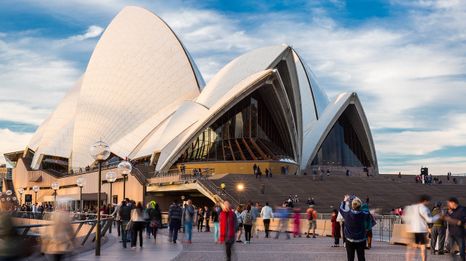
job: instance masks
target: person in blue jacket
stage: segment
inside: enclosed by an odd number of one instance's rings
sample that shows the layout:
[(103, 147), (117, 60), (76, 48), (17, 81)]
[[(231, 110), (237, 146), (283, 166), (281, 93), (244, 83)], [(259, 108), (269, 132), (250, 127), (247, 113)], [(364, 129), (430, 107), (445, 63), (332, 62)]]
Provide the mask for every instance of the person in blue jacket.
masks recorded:
[(365, 251), (367, 237), (366, 236), (367, 225), (370, 221), (370, 217), (368, 211), (361, 210), (362, 201), (357, 197), (352, 197), (351, 199), (349, 195), (345, 195), (344, 199), (341, 203), (339, 211), (343, 218), (345, 223), (344, 229), (344, 233), (346, 238), (346, 245), (347, 257), (348, 261), (355, 261), (355, 251), (359, 261), (365, 261)]

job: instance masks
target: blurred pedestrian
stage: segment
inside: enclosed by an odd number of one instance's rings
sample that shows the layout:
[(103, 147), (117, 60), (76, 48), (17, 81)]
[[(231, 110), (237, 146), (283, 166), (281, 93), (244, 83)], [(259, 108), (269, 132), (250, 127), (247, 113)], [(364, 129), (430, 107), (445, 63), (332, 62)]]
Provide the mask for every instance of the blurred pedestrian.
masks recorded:
[(210, 232), (210, 224), (209, 224), (211, 216), (211, 212), (207, 206), (204, 206), (204, 212), (205, 228), (205, 232)]
[(232, 210), (229, 202), (224, 200), (222, 207), (222, 211), (220, 214), (220, 233), (219, 242), (225, 244), (226, 258), (227, 261), (231, 261), (231, 258), (233, 249), (233, 245), (235, 241), (236, 229), (237, 223), (237, 219), (235, 214)]
[(41, 236), (42, 245), (41, 248), (42, 253), (50, 256), (53, 261), (57, 261), (62, 260), (73, 251), (74, 247), (74, 231), (71, 224), (71, 219), (69, 213), (65, 211), (60, 207), (57, 207), (55, 211), (52, 215), (52, 225), (46, 227), (45, 232)]
[(412, 242), (408, 243), (406, 254), (406, 261), (412, 260), (416, 254), (416, 249), (420, 248), (421, 254), (421, 260), (424, 261), (427, 259), (427, 248), (426, 250), (428, 227), (428, 223), (432, 223), (437, 221), (440, 217), (440, 215), (432, 216), (430, 211), (427, 207), (430, 201), (430, 196), (426, 195), (421, 195), (417, 204), (414, 204), (406, 207), (405, 210), (404, 220), (407, 225), (407, 232), (412, 234)]
[(139, 244), (142, 249), (143, 245), (143, 231), (145, 227), (146, 221), (143, 214), (144, 211), (141, 202), (137, 202), (136, 206), (131, 212), (131, 218), (130, 220), (132, 224), (131, 226), (132, 234), (131, 246), (134, 250), (136, 247), (137, 241), (138, 235), (139, 237)]
[(339, 247), (340, 237), (341, 239), (341, 229), (340, 222), (337, 221), (338, 213), (338, 212), (335, 208), (332, 212), (331, 220), (332, 226), (332, 237), (334, 238), (334, 242), (333, 247)]
[(131, 218), (131, 207), (127, 205), (127, 203), (126, 201), (122, 201), (121, 206), (119, 210), (119, 213), (121, 225), (121, 233), (123, 248), (126, 248), (127, 246), (127, 238), (128, 238), (127, 234), (129, 229), (128, 224)]
[[(444, 254), (444, 250), (446, 233), (446, 225), (444, 220), (440, 219), (433, 223), (431, 230), (431, 245), (430, 243), (431, 249), (431, 254), (435, 255), (437, 252), (440, 256)], [(432, 215), (434, 216), (438, 214), (442, 214), (442, 204), (441, 202), (437, 202), (432, 210)], [(436, 252), (436, 248), (438, 242), (438, 249)]]
[(149, 203), (150, 207), (148, 211), (149, 219), (149, 226), (152, 234), (154, 238), (154, 242), (156, 242), (157, 234), (158, 230), (161, 226), (162, 222), (162, 217), (160, 208), (156, 201), (152, 201)]
[(256, 221), (259, 216), (260, 218), (260, 206), (258, 202), (256, 202), (255, 206), (252, 206), (251, 208), (251, 212), (253, 219), (251, 233), (251, 237), (257, 237), (258, 239), (258, 235), (256, 225)]
[(243, 223), (245, 234), (245, 244), (250, 244), (251, 238), (251, 232), (252, 228), (253, 218), (251, 211), (251, 206), (252, 205), (248, 204), (245, 210), (241, 213), (241, 217), (243, 221)]
[(213, 224), (214, 224), (214, 242), (217, 243), (218, 243), (220, 233), (219, 222), (219, 217), (221, 210), (221, 209), (217, 203), (214, 208), (212, 210), (211, 216)]
[(22, 241), (14, 227), (13, 221), (10, 215), (0, 210), (0, 261), (8, 261), (19, 260), (22, 255), (28, 248), (21, 246), (23, 245), (19, 243)]
[(290, 240), (290, 236), (287, 231), (288, 225), (289, 212), (289, 208), (284, 204), (280, 207), (276, 208), (276, 213), (275, 218), (276, 216), (279, 220), (279, 223), (275, 239), (278, 239), (280, 234), (283, 232), (286, 234), (286, 238)]
[(306, 211), (308, 220), (308, 225), (307, 238), (310, 238), (310, 233), (312, 229), (312, 238), (316, 238), (316, 234), (315, 232), (317, 224), (317, 212), (314, 208), (314, 205), (309, 205), (309, 207)]
[(198, 232), (202, 232), (204, 221), (204, 216), (205, 212), (203, 208), (201, 207), (199, 208), (198, 209), (198, 215), (197, 228)]
[(450, 197), (447, 202), (448, 206), (448, 212), (444, 219), (448, 222), (449, 235), (448, 238), (450, 252), (454, 261), (456, 257), (453, 250), (455, 245), (458, 245), (460, 260), (465, 261), (465, 239), (466, 233), (465, 229), (466, 221), (466, 208), (460, 205), (458, 199), (454, 197)]
[(270, 219), (274, 219), (272, 218), (274, 217), (272, 208), (269, 206), (268, 202), (266, 202), (264, 207), (261, 209), (260, 216), (262, 217), (264, 226), (265, 234), (265, 238), (269, 238), (269, 233)]
[(194, 217), (194, 212), (195, 212), (194, 208), (192, 204), (192, 200), (190, 199), (189, 199), (183, 210), (182, 219), (184, 225), (185, 241), (187, 243), (192, 243), (192, 232)]
[(178, 231), (181, 225), (182, 213), (183, 215), (182, 210), (180, 206), (178, 204), (177, 200), (175, 199), (173, 203), (171, 205), (170, 204), (168, 217), (169, 221), (169, 241), (174, 243), (175, 245), (178, 235)]
[(293, 237), (301, 237), (300, 230), (301, 215), (300, 212), (301, 212), (300, 208), (294, 208), (293, 211)]
[(236, 208), (235, 212), (237, 219), (237, 225), (238, 223), (237, 230), (237, 238), (236, 242), (242, 243), (241, 237), (243, 230), (243, 219), (242, 215), (243, 211), (243, 207), (244, 206), (240, 205)]

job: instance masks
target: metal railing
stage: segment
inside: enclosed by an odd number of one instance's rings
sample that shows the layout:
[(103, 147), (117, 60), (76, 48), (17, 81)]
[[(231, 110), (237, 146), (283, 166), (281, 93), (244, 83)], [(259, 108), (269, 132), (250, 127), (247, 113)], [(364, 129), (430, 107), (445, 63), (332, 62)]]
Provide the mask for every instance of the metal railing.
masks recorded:
[[(96, 214), (92, 213), (74, 213), (70, 212), (72, 219), (71, 225), (77, 225), (74, 233), (74, 238), (81, 238), (80, 246), (84, 246), (86, 242), (88, 242), (89, 238), (93, 235), (93, 239), (90, 241), (95, 242), (96, 238), (95, 234), (96, 230), (97, 221)], [(14, 227), (22, 236), (37, 237), (41, 235), (31, 231), (34, 230), (39, 231), (40, 228), (44, 228), (53, 225), (53, 223), (45, 223), (41, 224), (15, 225)], [(109, 215), (102, 215), (100, 223), (100, 234), (103, 238), (109, 230), (112, 225), (114, 220), (113, 216)], [(30, 219), (28, 214), (24, 216), (25, 212), (18, 211), (20, 212), (11, 212), (10, 215), (17, 218), (26, 218)], [(42, 220), (49, 220), (53, 214), (53, 212), (45, 212), (41, 217)], [(90, 228), (83, 235), (82, 237), (78, 237), (83, 227)]]
[(203, 179), (198, 179), (198, 184), (204, 188), (204, 189), (217, 196), (224, 201), (227, 200), (235, 206), (239, 205), (241, 203), (236, 198), (223, 189), (219, 187), (213, 182), (207, 178)]

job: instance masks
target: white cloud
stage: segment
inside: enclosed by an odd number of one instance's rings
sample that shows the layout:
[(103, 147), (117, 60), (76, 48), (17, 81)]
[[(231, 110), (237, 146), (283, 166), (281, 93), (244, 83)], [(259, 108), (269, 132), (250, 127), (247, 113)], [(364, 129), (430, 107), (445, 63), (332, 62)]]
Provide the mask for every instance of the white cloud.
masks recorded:
[[(210, 79), (223, 65), (238, 55), (251, 49), (267, 45), (286, 43), (293, 45), (313, 68), (323, 88), (332, 96), (343, 91), (358, 91), (373, 129), (398, 128), (414, 130), (392, 133), (376, 132), (374, 136), (380, 159), (386, 155), (421, 156), (446, 147), (465, 145), (466, 128), (458, 119), (466, 115), (466, 110), (462, 106), (466, 91), (464, 79), (448, 79), (453, 75), (463, 75), (466, 70), (466, 6), (459, 1), (428, 0), (412, 1), (391, 0), (393, 5), (401, 5), (409, 9), (403, 16), (382, 18), (352, 27), (346, 27), (328, 16), (323, 8), (315, 8), (306, 17), (284, 12), (276, 13), (263, 13), (259, 15), (239, 14), (230, 15), (210, 10), (199, 9), (175, 0), (167, 5), (142, 3), (137, 1), (64, 1), (57, 5), (54, 1), (26, 1), (28, 5), (34, 5), (55, 14), (69, 16), (82, 23), (92, 21), (97, 24), (105, 24), (126, 4), (138, 3), (149, 7), (164, 19), (174, 29), (194, 58), (206, 80)], [(47, 79), (29, 78), (27, 69), (20, 70), (10, 78), (10, 83), (23, 86), (20, 91), (25, 92), (45, 80), (50, 88), (40, 87), (38, 93), (32, 90), (32, 96), (39, 96), (39, 100), (23, 99), (20, 104), (33, 104), (37, 106), (44, 101), (49, 109), (57, 102), (64, 89), (70, 87), (80, 73), (69, 60), (47, 57), (45, 61)], [(68, 45), (67, 47), (91, 49), (100, 27), (89, 28), (88, 32), (68, 39), (81, 40), (92, 39)], [(41, 44), (26, 37), (19, 45), (21, 52), (34, 45), (44, 46), (51, 43), (56, 46), (58, 41), (45, 41)], [(57, 90), (52, 99), (47, 99), (39, 94), (45, 90), (52, 91)], [(2, 43), (0, 40), (0, 68), (4, 63), (2, 56)], [(440, 160), (429, 158), (440, 168), (444, 167)], [(345, 8), (343, 1), (333, 1), (338, 8)], [(466, 165), (457, 160), (454, 165), (466, 169)], [(32, 56), (44, 57), (42, 52), (34, 51)], [(25, 118), (41, 117), (25, 112)], [(15, 48), (9, 47), (10, 56), (14, 57)], [(381, 166), (382, 172), (392, 166)], [(15, 97), (12, 90), (7, 96)], [(59, 79), (50, 83), (49, 78)], [(406, 161), (407, 166), (415, 163)]]
[(105, 29), (101, 27), (96, 25), (91, 25), (84, 34), (75, 35), (63, 40), (64, 43), (80, 41), (84, 41), (83, 40), (95, 38), (100, 36), (104, 30)]
[(0, 129), (0, 164), (4, 163), (5, 161), (3, 154), (9, 152), (17, 151), (22, 150), (25, 148), (28, 143), (30, 138), (32, 137), (32, 133), (19, 133), (13, 132), (8, 129)]

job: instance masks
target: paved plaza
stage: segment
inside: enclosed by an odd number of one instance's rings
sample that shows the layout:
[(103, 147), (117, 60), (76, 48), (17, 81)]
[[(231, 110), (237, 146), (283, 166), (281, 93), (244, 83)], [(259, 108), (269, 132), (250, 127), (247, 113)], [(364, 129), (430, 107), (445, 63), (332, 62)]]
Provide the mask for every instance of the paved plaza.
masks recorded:
[[(180, 243), (176, 244), (169, 243), (166, 236), (167, 230), (165, 229), (160, 234), (157, 244), (153, 244), (153, 240), (145, 240), (143, 249), (139, 248), (132, 250), (131, 248), (123, 249), (115, 237), (111, 236), (109, 241), (103, 247), (101, 257), (95, 257), (93, 251), (83, 253), (75, 257), (74, 260), (81, 261), (88, 261), (101, 260), (105, 261), (134, 260), (157, 260), (194, 261), (210, 261), (224, 260), (224, 252), (223, 245), (213, 244), (212, 233), (201, 232), (201, 233), (194, 232), (193, 237), (193, 244), (189, 245), (184, 245)], [(317, 260), (325, 261), (336, 260), (346, 260), (345, 247), (335, 248), (330, 247), (332, 243), (332, 238), (328, 237), (319, 237), (315, 239), (303, 238), (292, 238), (289, 240), (285, 239), (285, 235), (282, 234), (280, 239), (265, 239), (262, 232), (259, 239), (253, 239), (250, 245), (237, 243), (234, 247), (235, 256), (234, 260)], [(405, 247), (398, 245), (392, 245), (382, 242), (375, 242), (372, 249), (366, 252), (366, 259), (375, 261), (404, 260)], [(429, 260), (450, 260), (449, 256), (429, 256)], [(179, 235), (183, 238), (183, 233)]]

